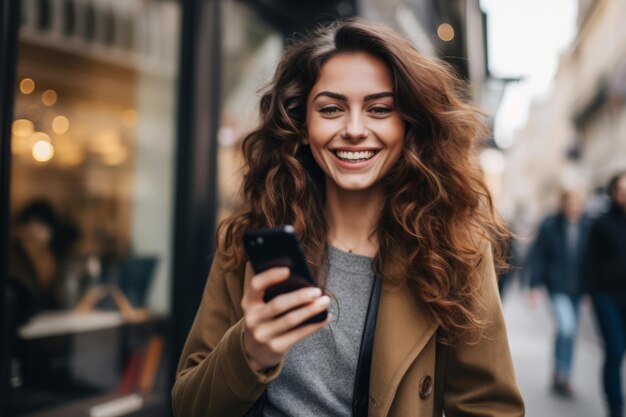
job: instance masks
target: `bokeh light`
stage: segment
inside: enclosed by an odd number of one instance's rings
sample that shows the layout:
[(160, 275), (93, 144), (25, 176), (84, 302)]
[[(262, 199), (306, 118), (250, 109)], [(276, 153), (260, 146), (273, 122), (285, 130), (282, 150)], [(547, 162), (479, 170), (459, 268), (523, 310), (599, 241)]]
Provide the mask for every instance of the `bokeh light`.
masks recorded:
[(19, 84), (19, 88), (22, 94), (31, 94), (35, 89), (35, 81), (30, 78), (25, 78), (21, 80)]
[(27, 137), (33, 134), (34, 130), (34, 124), (30, 120), (24, 119), (18, 119), (13, 122), (12, 127), (12, 135), (20, 137)]
[(58, 98), (57, 93), (53, 90), (46, 90), (42, 95), (41, 99), (43, 104), (48, 107), (52, 106), (56, 103)]
[(438, 26), (437, 30), (437, 34), (440, 39), (446, 42), (450, 41), (454, 38), (455, 34), (453, 27), (449, 24), (447, 23), (443, 23)]
[(51, 143), (44, 140), (38, 140), (33, 146), (32, 155), (35, 160), (39, 162), (46, 162), (50, 160), (54, 155), (54, 148)]
[(69, 128), (69, 120), (64, 116), (56, 116), (53, 120), (52, 124), (52, 128), (55, 133), (61, 135), (59, 134), (63, 134), (67, 132)]

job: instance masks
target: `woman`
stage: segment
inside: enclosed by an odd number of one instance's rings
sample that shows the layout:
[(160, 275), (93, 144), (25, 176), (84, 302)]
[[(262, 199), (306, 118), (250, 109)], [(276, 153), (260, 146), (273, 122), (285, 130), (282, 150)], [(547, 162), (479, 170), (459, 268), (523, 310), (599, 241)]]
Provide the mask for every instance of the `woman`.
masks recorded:
[(603, 387), (608, 407), (608, 417), (624, 417), (624, 396), (622, 386), (622, 367), (626, 344), (626, 171), (616, 174), (610, 181), (608, 187), (611, 204), (610, 210), (595, 220), (591, 228), (588, 246), (589, 287), (600, 332), (604, 340), (604, 360), (602, 376)]
[[(288, 45), (269, 88), (261, 99), (261, 125), (244, 139), (243, 150), (246, 163), (241, 211), (220, 224), (217, 252), (202, 302), (181, 357), (173, 395), (174, 412), (180, 416), (309, 415), (440, 416), (443, 409), (448, 416), (523, 416), (523, 405), (514, 376), (497, 289), (491, 245), (506, 233), (493, 213), (491, 200), (474, 160), (473, 150), (483, 129), (478, 112), (460, 100), (456, 81), (448, 67), (420, 55), (409, 42), (388, 28), (351, 19), (323, 27)], [(262, 299), (265, 289), (287, 278), (290, 271), (277, 267), (255, 275), (244, 257), (241, 242), (245, 230), (293, 224), (313, 272), (331, 298), (320, 291), (305, 289), (282, 295), (265, 304)], [(332, 315), (322, 323), (300, 326), (296, 325), (328, 308)], [(371, 367), (370, 377), (354, 377), (360, 364)], [(368, 318), (370, 299), (379, 307), (373, 321)], [(382, 287), (379, 303), (371, 294), (381, 281)], [(366, 343), (372, 321), (376, 324), (372, 343)], [(365, 395), (357, 395), (365, 378)], [(371, 362), (361, 358), (371, 349)]]

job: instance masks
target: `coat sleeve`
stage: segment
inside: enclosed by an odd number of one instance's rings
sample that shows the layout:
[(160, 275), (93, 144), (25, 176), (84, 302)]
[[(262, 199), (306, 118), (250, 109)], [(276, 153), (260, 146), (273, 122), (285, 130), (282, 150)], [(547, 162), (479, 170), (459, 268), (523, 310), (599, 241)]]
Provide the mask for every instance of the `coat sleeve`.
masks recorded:
[(479, 268), (479, 273), (482, 277), (482, 287), (480, 291), (483, 306), (480, 310), (480, 318), (486, 321), (487, 325), (479, 337), (462, 337), (445, 350), (447, 355), (443, 401), (443, 408), (447, 416), (462, 417), (524, 417), (524, 405), (515, 377), (497, 285), (490, 245), (483, 253), (483, 258)]
[(263, 392), (269, 382), (275, 379), (280, 371), (280, 366), (269, 374), (263, 374), (253, 371), (247, 359), (243, 345), (243, 323), (239, 306), (241, 301), (244, 276), (243, 269), (240, 273), (223, 270), (223, 260), (218, 255), (212, 265), (200, 306), (182, 352), (177, 371), (176, 380), (172, 390), (172, 398), (174, 415), (182, 417), (227, 417), (244, 416)]

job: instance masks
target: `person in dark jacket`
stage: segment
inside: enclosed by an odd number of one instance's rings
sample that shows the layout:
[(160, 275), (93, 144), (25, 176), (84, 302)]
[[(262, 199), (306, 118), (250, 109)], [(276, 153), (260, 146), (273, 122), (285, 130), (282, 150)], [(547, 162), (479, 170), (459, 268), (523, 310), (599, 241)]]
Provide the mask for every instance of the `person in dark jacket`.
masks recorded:
[(539, 285), (545, 287), (549, 295), (556, 325), (556, 334), (554, 350), (553, 393), (566, 398), (574, 397), (570, 382), (575, 338), (578, 326), (578, 313), (580, 300), (585, 291), (584, 267), (583, 262), (590, 222), (584, 211), (585, 194), (580, 190), (564, 190), (561, 197), (561, 208), (559, 212), (546, 218), (541, 225), (537, 238), (530, 252), (529, 263), (530, 285), (533, 289), (532, 296), (536, 300)]
[(604, 340), (603, 383), (610, 417), (624, 417), (624, 399), (622, 391), (620, 372), (626, 346), (626, 171), (613, 177), (609, 184), (608, 191), (611, 198), (611, 208), (594, 222), (590, 234), (588, 257), (589, 275), (589, 286), (600, 331)]

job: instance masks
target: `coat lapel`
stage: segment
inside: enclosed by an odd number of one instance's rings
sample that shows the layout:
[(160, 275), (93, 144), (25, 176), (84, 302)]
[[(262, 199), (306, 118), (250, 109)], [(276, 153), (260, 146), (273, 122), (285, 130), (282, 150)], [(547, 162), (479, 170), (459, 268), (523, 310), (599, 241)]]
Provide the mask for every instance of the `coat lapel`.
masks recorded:
[(379, 308), (374, 341), (370, 385), (370, 393), (376, 416), (386, 416), (391, 406), (394, 396), (403, 376), (435, 332), (438, 326), (436, 322), (429, 318), (426, 310), (422, 304), (417, 302), (415, 297), (406, 286), (393, 289), (383, 285)]

